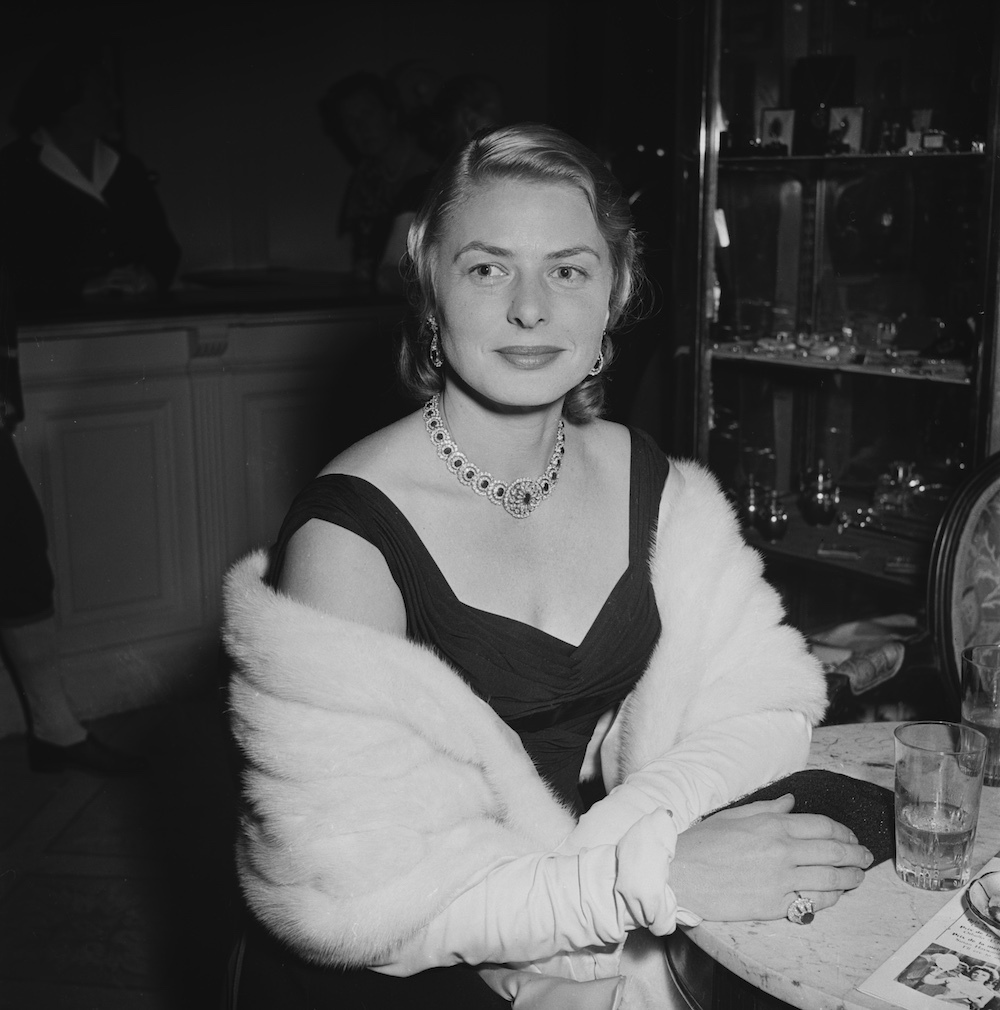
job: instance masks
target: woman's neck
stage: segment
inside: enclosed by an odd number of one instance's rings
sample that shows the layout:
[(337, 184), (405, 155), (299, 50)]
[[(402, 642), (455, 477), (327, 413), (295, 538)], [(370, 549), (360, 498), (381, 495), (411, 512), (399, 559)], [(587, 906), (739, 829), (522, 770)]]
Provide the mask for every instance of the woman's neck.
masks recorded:
[(490, 407), (450, 386), (440, 396), (440, 408), (444, 423), (461, 452), (474, 464), (498, 478), (536, 477), (545, 471), (555, 446), (558, 427), (562, 412), (563, 400), (528, 410)]

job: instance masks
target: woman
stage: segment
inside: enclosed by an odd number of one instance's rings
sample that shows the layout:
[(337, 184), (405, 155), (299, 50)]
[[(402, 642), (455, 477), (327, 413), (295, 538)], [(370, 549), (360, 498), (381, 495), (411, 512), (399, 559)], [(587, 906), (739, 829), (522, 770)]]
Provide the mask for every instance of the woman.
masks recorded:
[[(444, 166), (410, 232), (409, 251), (419, 292), (421, 327), (402, 348), (401, 373), (427, 405), (338, 456), (294, 503), (269, 561), (254, 555), (230, 573), (226, 641), (239, 666), (232, 692), (235, 732), (248, 760), (240, 866), (243, 889), (255, 914), (296, 953), (271, 949), (252, 931), (241, 961), (258, 994), (283, 970), (314, 1000), (324, 983), (365, 993), (330, 1005), (394, 1005), (431, 995), (438, 1007), (492, 1006), (490, 989), (522, 1005), (663, 1005), (669, 997), (661, 945), (649, 939), (702, 918), (808, 918), (860, 882), (871, 857), (845, 828), (823, 817), (790, 814), (790, 797), (699, 820), (707, 813), (802, 765), (825, 702), (824, 682), (796, 632), (782, 625), (781, 608), (712, 478), (694, 464), (669, 463), (642, 434), (599, 420), (603, 374), (612, 353), (608, 333), (623, 321), (637, 281), (637, 253), (626, 202), (598, 158), (559, 131), (529, 124), (481, 134)], [(586, 809), (578, 782), (600, 776), (612, 792)], [(296, 957), (321, 965), (374, 970), (305, 973)]]
[(148, 297), (168, 289), (179, 264), (180, 252), (148, 172), (141, 162), (114, 142), (117, 103), (109, 76), (98, 60), (100, 47), (85, 40), (50, 51), (21, 85), (10, 118), (19, 138), (0, 151), (0, 242), (13, 273), (19, 309), (76, 303), (91, 297)]

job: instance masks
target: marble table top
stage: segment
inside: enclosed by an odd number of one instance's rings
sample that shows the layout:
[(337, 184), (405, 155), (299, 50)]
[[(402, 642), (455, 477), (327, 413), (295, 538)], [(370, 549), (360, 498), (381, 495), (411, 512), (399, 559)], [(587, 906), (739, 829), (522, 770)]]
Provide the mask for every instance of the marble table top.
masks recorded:
[[(725, 923), (707, 922), (685, 931), (692, 941), (732, 972), (775, 997), (804, 1010), (885, 1010), (890, 1004), (855, 990), (865, 979), (957, 892), (926, 892), (905, 884), (897, 877), (891, 858), (868, 871), (865, 881), (856, 890), (846, 893), (834, 907), (819, 912), (812, 923), (804, 927), (784, 920)], [(893, 723), (865, 723), (816, 729), (808, 766), (831, 770), (893, 788)], [(974, 875), (1000, 848), (1000, 788), (984, 788), (973, 860)]]

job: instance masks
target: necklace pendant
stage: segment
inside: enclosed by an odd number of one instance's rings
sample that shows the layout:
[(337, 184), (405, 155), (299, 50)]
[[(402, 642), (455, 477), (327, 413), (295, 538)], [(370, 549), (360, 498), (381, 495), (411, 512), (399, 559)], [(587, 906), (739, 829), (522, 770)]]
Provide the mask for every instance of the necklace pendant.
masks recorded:
[(539, 481), (527, 478), (520, 478), (510, 484), (503, 498), (503, 506), (506, 512), (514, 518), (526, 518), (538, 505), (544, 497), (543, 490)]

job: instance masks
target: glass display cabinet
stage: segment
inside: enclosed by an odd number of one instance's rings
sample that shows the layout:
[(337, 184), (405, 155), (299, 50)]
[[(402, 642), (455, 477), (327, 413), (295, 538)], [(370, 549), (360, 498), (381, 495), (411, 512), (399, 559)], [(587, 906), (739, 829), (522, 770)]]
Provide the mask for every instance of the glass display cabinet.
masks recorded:
[(698, 306), (690, 313), (696, 454), (708, 462), (742, 511), (748, 539), (765, 552), (770, 578), (785, 590), (792, 618), (800, 627), (920, 605), (926, 561), (938, 517), (965, 473), (1000, 446), (995, 406), (997, 310), (997, 3), (986, 0), (715, 0), (705, 5), (701, 127), (689, 174), (698, 190)]

